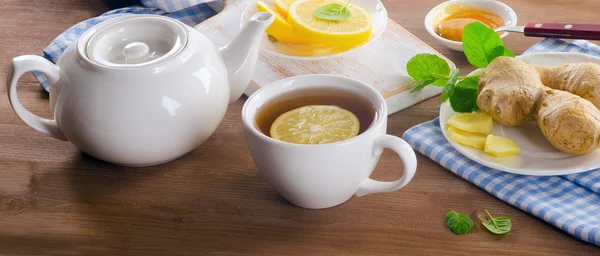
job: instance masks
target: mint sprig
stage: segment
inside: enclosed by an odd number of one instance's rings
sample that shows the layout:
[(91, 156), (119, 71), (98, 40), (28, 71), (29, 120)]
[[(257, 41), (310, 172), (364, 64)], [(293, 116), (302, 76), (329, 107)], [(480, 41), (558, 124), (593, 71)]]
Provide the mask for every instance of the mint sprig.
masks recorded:
[[(417, 82), (410, 89), (411, 93), (419, 91), (430, 85), (444, 87), (441, 95), (442, 101), (450, 100), (450, 104), (455, 112), (471, 112), (477, 109), (477, 88), (479, 81), (480, 75), (466, 76), (459, 76), (459, 69), (450, 70), (448, 63), (440, 57), (434, 54), (421, 53), (416, 55), (409, 60), (406, 67), (408, 75)], [(500, 56), (514, 57), (513, 53), (505, 47), (501, 38), (494, 30), (478, 22), (468, 24), (464, 27), (463, 36), (463, 50), (470, 64), (477, 68), (485, 68), (496, 58)]]
[(333, 3), (322, 6), (316, 9), (313, 13), (314, 16), (321, 19), (333, 21), (342, 21), (347, 20), (351, 17), (351, 13), (347, 7), (349, 6), (350, 0), (348, 0), (346, 4), (342, 5), (337, 3)]
[(470, 112), (476, 109), (477, 86), (479, 79), (479, 75), (471, 76), (459, 76), (459, 69), (450, 70), (448, 63), (437, 55), (424, 53), (414, 56), (407, 64), (407, 71), (410, 77), (417, 81), (411, 88), (410, 92), (420, 91), (429, 85), (444, 87), (441, 95), (442, 101), (450, 100), (453, 109), (458, 112)]

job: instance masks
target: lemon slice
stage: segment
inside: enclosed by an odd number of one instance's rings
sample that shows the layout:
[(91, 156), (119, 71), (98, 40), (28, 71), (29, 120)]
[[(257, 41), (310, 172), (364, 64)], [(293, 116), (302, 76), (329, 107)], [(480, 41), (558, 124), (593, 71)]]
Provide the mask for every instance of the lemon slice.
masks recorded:
[(283, 17), (287, 17), (289, 7), (292, 3), (296, 1), (297, 0), (274, 0), (274, 2), (276, 9)]
[(267, 4), (261, 1), (257, 1), (257, 10), (260, 12), (267, 12), (271, 13), (275, 15), (275, 19), (273, 23), (267, 28), (266, 33), (270, 35), (276, 39), (280, 42), (294, 44), (306, 44), (310, 41), (296, 34), (291, 26), (279, 13), (275, 11)]
[(325, 5), (333, 3), (337, 3), (341, 5), (346, 5), (346, 1), (330, 0), (297, 0), (290, 6), (287, 19), (289, 24), (300, 34), (309, 38), (316, 43), (332, 45), (358, 46), (368, 41), (370, 37), (372, 28), (372, 18), (369, 12), (362, 8), (350, 3), (347, 7), (351, 14), (349, 19), (341, 21), (331, 21), (318, 18), (313, 14), (315, 10)]
[(338, 142), (357, 136), (360, 129), (360, 124), (358, 119), (352, 112), (336, 106), (318, 105), (309, 105), (292, 110), (285, 113), (278, 117), (271, 126), (270, 133), (271, 137), (281, 141), (298, 144), (322, 144)]

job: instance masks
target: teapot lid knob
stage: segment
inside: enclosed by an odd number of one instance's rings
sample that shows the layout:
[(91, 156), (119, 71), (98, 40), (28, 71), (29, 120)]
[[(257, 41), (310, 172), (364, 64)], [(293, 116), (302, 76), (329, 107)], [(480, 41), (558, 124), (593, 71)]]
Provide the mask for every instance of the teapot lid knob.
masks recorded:
[(125, 58), (135, 60), (140, 59), (146, 56), (149, 52), (149, 46), (146, 44), (142, 42), (134, 42), (128, 44), (123, 48), (122, 53)]
[(92, 35), (82, 48), (85, 56), (94, 63), (103, 66), (115, 68), (129, 68), (144, 67), (169, 60), (181, 53), (187, 44), (188, 36), (188, 27), (182, 23), (174, 19), (157, 15), (131, 15), (129, 18), (116, 21), (103, 27)]

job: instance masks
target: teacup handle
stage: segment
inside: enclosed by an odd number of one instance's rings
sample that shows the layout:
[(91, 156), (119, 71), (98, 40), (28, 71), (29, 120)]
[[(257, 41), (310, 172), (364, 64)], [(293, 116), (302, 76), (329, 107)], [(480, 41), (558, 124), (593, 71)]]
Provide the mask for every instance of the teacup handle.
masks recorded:
[(27, 72), (35, 71), (39, 71), (45, 74), (45, 75), (53, 85), (58, 81), (60, 74), (59, 68), (51, 62), (39, 56), (31, 55), (24, 55), (13, 59), (11, 68), (8, 79), (8, 93), (9, 101), (14, 111), (22, 121), (37, 131), (52, 137), (63, 140), (67, 140), (60, 130), (56, 121), (39, 117), (28, 110), (20, 103), (17, 94), (17, 84), (20, 77)]
[(375, 140), (373, 150), (373, 154), (379, 154), (386, 148), (393, 150), (402, 160), (404, 167), (403, 176), (398, 180), (390, 182), (383, 182), (374, 180), (369, 178), (363, 181), (354, 195), (360, 197), (368, 194), (379, 193), (392, 192), (402, 188), (410, 182), (415, 175), (417, 163), (415, 152), (406, 141), (398, 137), (385, 134), (387, 135), (382, 135)]

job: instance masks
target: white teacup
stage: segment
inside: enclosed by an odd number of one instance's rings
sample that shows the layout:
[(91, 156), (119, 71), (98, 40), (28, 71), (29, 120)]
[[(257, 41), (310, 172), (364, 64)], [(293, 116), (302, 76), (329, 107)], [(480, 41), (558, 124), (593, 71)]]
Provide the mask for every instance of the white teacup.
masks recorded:
[[(243, 107), (242, 116), (247, 144), (258, 171), (262, 174), (278, 193), (291, 203), (304, 208), (317, 209), (326, 208), (338, 205), (348, 200), (354, 195), (358, 197), (373, 193), (392, 192), (401, 188), (411, 181), (416, 171), (416, 156), (412, 148), (400, 138), (386, 134), (387, 126), (387, 105), (380, 93), (367, 84), (347, 77), (332, 75), (303, 75), (280, 80), (260, 89), (249, 98)], [(295, 90), (329, 88), (349, 90), (369, 101), (376, 109), (376, 119), (366, 131), (353, 138), (336, 143), (312, 145), (294, 144), (275, 140), (261, 132), (256, 123), (256, 115), (261, 106)], [(403, 177), (392, 182), (375, 181), (369, 178), (385, 148), (391, 149), (399, 155), (404, 165)]]

